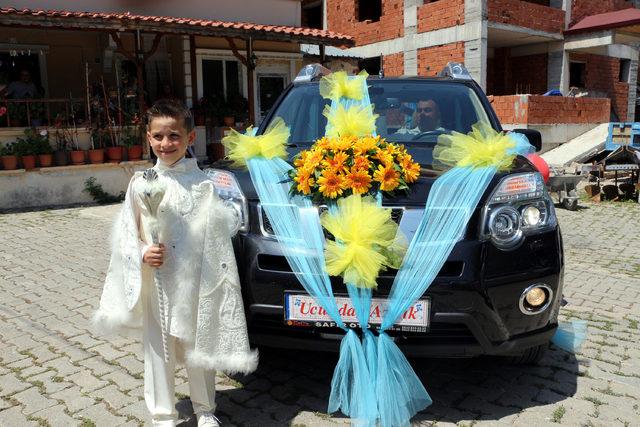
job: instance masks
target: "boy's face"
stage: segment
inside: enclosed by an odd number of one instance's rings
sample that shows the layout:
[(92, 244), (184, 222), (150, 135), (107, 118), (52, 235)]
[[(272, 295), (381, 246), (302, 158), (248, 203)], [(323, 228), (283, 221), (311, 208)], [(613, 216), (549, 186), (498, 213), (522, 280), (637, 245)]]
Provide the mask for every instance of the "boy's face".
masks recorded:
[(152, 119), (148, 127), (147, 136), (150, 146), (155, 155), (165, 163), (170, 165), (175, 163), (184, 157), (187, 149), (195, 140), (195, 131), (187, 132), (184, 125), (183, 120), (177, 120), (172, 117), (157, 117)]

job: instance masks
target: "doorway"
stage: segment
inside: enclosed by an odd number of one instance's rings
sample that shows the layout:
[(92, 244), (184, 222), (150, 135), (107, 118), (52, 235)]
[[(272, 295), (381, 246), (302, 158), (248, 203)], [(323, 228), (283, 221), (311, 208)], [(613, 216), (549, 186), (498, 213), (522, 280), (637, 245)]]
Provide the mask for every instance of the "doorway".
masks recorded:
[(288, 76), (284, 74), (258, 74), (257, 78), (258, 84), (258, 109), (260, 120), (266, 116), (266, 115), (273, 106), (279, 96), (283, 91), (287, 83)]

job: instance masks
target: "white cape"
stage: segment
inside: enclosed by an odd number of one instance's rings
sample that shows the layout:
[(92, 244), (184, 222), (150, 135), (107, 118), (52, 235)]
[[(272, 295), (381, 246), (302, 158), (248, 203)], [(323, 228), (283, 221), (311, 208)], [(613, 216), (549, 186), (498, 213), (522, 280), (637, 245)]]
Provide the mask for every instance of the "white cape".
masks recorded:
[[(215, 193), (212, 181), (198, 168), (195, 159), (183, 159), (170, 168), (157, 163), (154, 168), (166, 186), (166, 192), (159, 208), (158, 221), (160, 225), (159, 240), (166, 248), (164, 264), (160, 268), (165, 296), (168, 305), (167, 328), (170, 334), (183, 341), (186, 349), (185, 362), (190, 366), (219, 370), (229, 373), (249, 373), (256, 369), (258, 361), (257, 351), (250, 351), (240, 285), (231, 238), (238, 221)], [(115, 333), (129, 335), (142, 327), (142, 305), (140, 295), (143, 287), (156, 295), (152, 268), (142, 262), (141, 247), (151, 242), (150, 233), (144, 228), (150, 216), (139, 197), (142, 173), (138, 172), (132, 178), (121, 210), (114, 224), (112, 235), (112, 253), (99, 308), (93, 318), (93, 328), (100, 333)]]

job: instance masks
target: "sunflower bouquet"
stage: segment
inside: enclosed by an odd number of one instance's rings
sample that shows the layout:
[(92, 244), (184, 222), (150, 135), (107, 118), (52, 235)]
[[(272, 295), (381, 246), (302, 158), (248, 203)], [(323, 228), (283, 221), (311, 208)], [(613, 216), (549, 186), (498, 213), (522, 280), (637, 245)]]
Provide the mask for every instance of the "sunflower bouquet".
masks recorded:
[(316, 141), (310, 149), (302, 151), (294, 158), (294, 167), (288, 172), (293, 182), (291, 189), (292, 193), (311, 197), (315, 200), (333, 200), (351, 195), (374, 194), (378, 191), (392, 195), (394, 191), (407, 189), (408, 185), (416, 181), (420, 173), (420, 167), (402, 145), (393, 144), (378, 136), (350, 136), (326, 136)]

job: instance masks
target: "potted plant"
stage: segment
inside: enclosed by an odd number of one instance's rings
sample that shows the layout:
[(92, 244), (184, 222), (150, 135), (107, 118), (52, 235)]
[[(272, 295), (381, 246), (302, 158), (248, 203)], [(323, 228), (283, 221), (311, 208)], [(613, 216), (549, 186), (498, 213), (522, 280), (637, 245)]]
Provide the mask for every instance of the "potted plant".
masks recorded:
[(43, 129), (35, 135), (36, 139), (36, 143), (37, 149), (38, 159), (40, 167), (51, 167), (53, 163), (53, 150), (49, 141), (49, 135), (47, 130)]
[(13, 170), (17, 169), (18, 158), (15, 153), (15, 143), (8, 143), (0, 148), (0, 157), (4, 170)]
[(54, 127), (55, 125), (55, 131), (54, 135), (56, 142), (56, 149), (53, 154), (55, 163), (58, 166), (66, 166), (68, 163), (68, 152), (70, 147), (72, 143), (72, 139), (66, 127), (63, 119), (59, 115), (55, 120)]
[(106, 152), (108, 159), (109, 163), (119, 163), (122, 159), (123, 149), (122, 151), (123, 147), (117, 144), (117, 142), (113, 141), (112, 144), (114, 145), (109, 146), (106, 148)]
[(91, 130), (91, 136), (90, 134), (92, 148), (88, 151), (89, 161), (92, 164), (99, 164), (104, 163), (105, 154), (104, 141), (104, 131), (101, 129), (96, 127)]
[(18, 138), (15, 144), (14, 148), (17, 156), (19, 156), (22, 163), (23, 168), (29, 170), (35, 168), (36, 164), (36, 156), (38, 152), (38, 148), (37, 144), (30, 138), (28, 133), (35, 130), (30, 128), (25, 130), (26, 138)]
[(127, 148), (127, 159), (130, 161), (142, 160), (142, 139), (141, 135), (142, 131), (140, 127), (139, 128), (140, 121), (137, 115), (134, 115), (130, 122), (131, 125), (123, 127), (123, 132), (121, 138), (122, 145)]
[(229, 97), (228, 104), (232, 111), (236, 121), (246, 122), (248, 119), (249, 108), (248, 105), (248, 100), (239, 93), (235, 93)]

